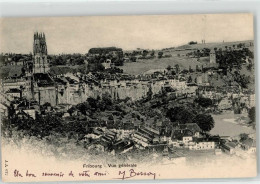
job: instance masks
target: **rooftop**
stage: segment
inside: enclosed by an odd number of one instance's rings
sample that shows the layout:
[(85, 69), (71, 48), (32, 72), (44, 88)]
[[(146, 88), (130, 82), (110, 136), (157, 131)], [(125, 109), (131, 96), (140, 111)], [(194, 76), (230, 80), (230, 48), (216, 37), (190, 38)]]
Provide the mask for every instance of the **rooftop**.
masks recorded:
[(21, 90), (16, 88), (12, 88), (10, 89), (5, 93), (20, 93), (21, 91)]
[(201, 130), (199, 126), (195, 123), (188, 123), (186, 124), (180, 124), (173, 129), (176, 130), (187, 130), (187, 129), (193, 132), (200, 132)]
[(37, 85), (40, 87), (43, 87), (54, 86), (54, 84), (55, 84), (53, 80), (49, 75), (50, 74), (44, 73), (35, 73), (34, 75), (33, 73), (33, 78), (36, 83), (37, 81)]

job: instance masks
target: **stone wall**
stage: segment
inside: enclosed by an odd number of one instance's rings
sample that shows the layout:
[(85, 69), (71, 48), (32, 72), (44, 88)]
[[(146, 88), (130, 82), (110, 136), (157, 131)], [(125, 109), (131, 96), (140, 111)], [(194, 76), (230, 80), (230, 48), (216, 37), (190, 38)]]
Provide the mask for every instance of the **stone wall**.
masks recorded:
[(51, 104), (53, 106), (57, 105), (57, 95), (55, 86), (50, 86), (52, 87), (39, 87), (34, 89), (34, 96), (35, 100), (39, 102), (40, 105), (42, 105), (46, 103), (47, 102)]
[[(75, 105), (82, 102), (86, 101), (88, 97), (97, 98), (98, 96), (102, 97), (103, 94), (108, 94), (114, 99), (124, 99), (128, 97), (132, 99), (133, 101), (143, 99), (141, 98), (146, 97), (149, 90), (151, 88), (153, 95), (161, 92), (164, 85), (165, 81), (150, 82), (146, 81), (141, 82), (137, 83), (136, 82), (130, 83), (125, 81), (121, 83), (119, 82), (111, 81), (104, 83), (100, 86), (92, 84), (77, 84), (59, 85), (57, 91), (57, 100), (58, 104), (68, 104)], [(183, 83), (176, 81), (174, 83), (170, 83), (170, 86), (177, 89), (185, 88), (186, 83), (184, 87)]]

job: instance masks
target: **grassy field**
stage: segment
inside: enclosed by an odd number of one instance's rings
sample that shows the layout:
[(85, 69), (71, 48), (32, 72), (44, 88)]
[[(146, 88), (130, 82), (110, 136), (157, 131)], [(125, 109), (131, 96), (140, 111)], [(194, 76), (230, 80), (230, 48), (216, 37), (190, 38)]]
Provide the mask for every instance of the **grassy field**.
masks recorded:
[(124, 73), (132, 74), (133, 75), (142, 74), (151, 70), (158, 70), (168, 68), (166, 67), (170, 65), (170, 66), (174, 67), (175, 64), (178, 64), (182, 70), (184, 68), (188, 69), (190, 65), (194, 70), (196, 66), (197, 65), (201, 66), (202, 64), (195, 59), (186, 57), (182, 57), (174, 56), (169, 58), (164, 58), (158, 59), (158, 58), (146, 60), (138, 60), (137, 62), (125, 63), (124, 62), (124, 66), (118, 67), (124, 70)]

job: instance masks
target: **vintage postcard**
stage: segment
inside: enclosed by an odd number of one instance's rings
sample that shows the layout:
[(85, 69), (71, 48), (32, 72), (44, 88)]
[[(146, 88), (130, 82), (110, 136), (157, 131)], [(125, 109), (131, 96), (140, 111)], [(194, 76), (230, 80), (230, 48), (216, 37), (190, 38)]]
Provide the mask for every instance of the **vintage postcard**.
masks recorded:
[(1, 80), (0, 91), (2, 177), (4, 182), (49, 181), (125, 180), (151, 180), (170, 179), (255, 177), (257, 173), (255, 99), (255, 75), (253, 14), (213, 14), (122, 16), (51, 17), (0, 18), (0, 76)]

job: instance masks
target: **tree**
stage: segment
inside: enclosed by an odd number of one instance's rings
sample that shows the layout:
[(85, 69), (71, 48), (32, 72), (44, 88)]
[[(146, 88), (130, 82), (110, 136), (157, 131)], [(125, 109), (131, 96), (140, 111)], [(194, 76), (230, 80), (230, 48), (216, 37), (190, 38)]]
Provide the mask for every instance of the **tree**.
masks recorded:
[(180, 72), (180, 68), (178, 64), (175, 64), (174, 66), (177, 74)]
[(241, 133), (239, 136), (240, 138), (240, 142), (247, 140), (249, 137), (249, 135), (245, 133)]
[(21, 69), (22, 74), (20, 75), (25, 76), (26, 69), (27, 68), (23, 67)]
[(73, 106), (69, 109), (68, 110), (67, 112), (70, 114), (71, 117), (72, 113), (77, 109)]
[(152, 96), (153, 94), (151, 86), (150, 85), (149, 90), (147, 93), (147, 99), (150, 100), (152, 99)]
[(248, 54), (249, 58), (253, 58), (252, 59), (254, 58), (254, 53), (252, 51), (248, 50)]
[(199, 124), (198, 125), (201, 129), (202, 131), (207, 132), (211, 130), (213, 128), (214, 128), (215, 123), (214, 120), (211, 115), (205, 114), (199, 114), (194, 118), (193, 123)]
[(142, 55), (142, 56), (146, 57), (144, 56), (147, 56), (148, 52), (147, 50), (143, 50)]
[(150, 56), (154, 56), (155, 55), (155, 51), (153, 49), (150, 54)]
[(196, 66), (196, 72), (201, 72), (201, 70), (199, 66), (197, 64)]
[(169, 72), (172, 68), (169, 64), (166, 69), (167, 69)]
[(87, 101), (91, 107), (92, 108), (96, 109), (97, 107), (98, 99), (97, 99), (90, 97), (87, 99)]
[(86, 115), (86, 112), (88, 103), (87, 102), (85, 103), (81, 103), (76, 105), (76, 107), (82, 114)]
[(87, 74), (88, 72), (88, 68), (87, 64), (83, 64), (78, 67), (78, 71), (83, 74)]
[(255, 112), (255, 107), (253, 107), (249, 109), (248, 116), (252, 122), (255, 122), (255, 117), (256, 119), (255, 115), (256, 117)]
[(252, 71), (253, 64), (249, 63), (247, 66), (247, 70)]
[(59, 56), (52, 61), (52, 65), (66, 65), (66, 60), (65, 60), (60, 56)]
[(176, 106), (178, 107), (171, 108), (166, 112), (166, 116), (173, 122), (178, 122), (182, 124), (188, 123), (192, 123), (194, 116), (195, 118), (195, 113), (192, 111), (187, 109), (183, 106)]
[(162, 58), (163, 54), (163, 52), (161, 51), (159, 52), (158, 53), (158, 58)]
[(193, 70), (189, 64), (189, 70), (188, 70), (191, 74), (193, 71)]
[(212, 100), (210, 98), (206, 98), (201, 97), (197, 98), (193, 101), (196, 103), (197, 103), (202, 107), (206, 108), (212, 106), (213, 104)]
[(237, 46), (238, 48), (242, 48), (243, 44), (241, 43), (240, 42)]
[(137, 58), (135, 56), (131, 56), (130, 59), (132, 62), (136, 62)]
[(192, 78), (193, 77), (189, 76), (187, 82), (188, 83), (192, 83)]
[(101, 110), (105, 110), (111, 108), (112, 104), (113, 104), (112, 99), (112, 98), (108, 92), (104, 93), (106, 94), (102, 94), (102, 99), (99, 103), (99, 106)]
[(84, 59), (82, 58), (75, 58), (77, 59), (73, 60), (73, 63), (76, 65), (80, 65), (84, 64)]

